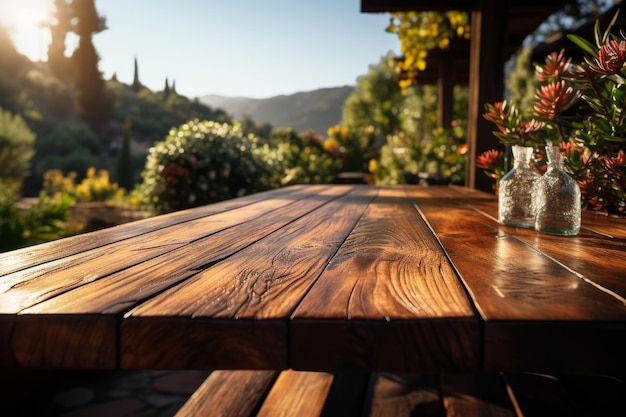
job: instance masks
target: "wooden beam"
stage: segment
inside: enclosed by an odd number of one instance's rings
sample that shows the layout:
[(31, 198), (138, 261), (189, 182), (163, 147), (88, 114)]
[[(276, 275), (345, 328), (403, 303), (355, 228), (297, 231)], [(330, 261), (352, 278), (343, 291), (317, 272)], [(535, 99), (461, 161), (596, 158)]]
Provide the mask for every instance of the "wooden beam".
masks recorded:
[(476, 167), (476, 156), (489, 149), (502, 147), (492, 133), (493, 126), (482, 117), (484, 104), (502, 99), (504, 87), (504, 59), (503, 55), (506, 43), (507, 25), (507, 19), (501, 18), (508, 15), (508, 3), (500, 0), (484, 0), (481, 10), (472, 12), (470, 51), (470, 70), (468, 124), (468, 146), (466, 180), (468, 186), (486, 191), (491, 191), (492, 181)]
[(468, 11), (477, 8), (479, 1), (461, 0), (409, 0), (361, 0), (361, 12), (372, 13), (403, 11), (437, 11), (464, 10)]
[(453, 92), (455, 84), (454, 62), (452, 58), (449, 54), (444, 54), (441, 58), (438, 68), (439, 72), (438, 81), (438, 126), (446, 129), (450, 128), (454, 115), (454, 101)]

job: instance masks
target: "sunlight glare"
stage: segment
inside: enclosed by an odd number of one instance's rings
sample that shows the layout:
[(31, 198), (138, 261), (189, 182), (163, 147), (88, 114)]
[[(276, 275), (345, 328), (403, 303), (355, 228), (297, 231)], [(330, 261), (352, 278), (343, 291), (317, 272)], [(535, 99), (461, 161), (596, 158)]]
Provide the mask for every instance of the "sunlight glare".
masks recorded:
[(48, 45), (50, 41), (50, 34), (48, 29), (39, 27), (41, 23), (47, 21), (53, 8), (52, 0), (0, 0), (0, 25), (4, 26), (8, 31), (17, 50), (31, 59), (36, 61), (45, 59)]

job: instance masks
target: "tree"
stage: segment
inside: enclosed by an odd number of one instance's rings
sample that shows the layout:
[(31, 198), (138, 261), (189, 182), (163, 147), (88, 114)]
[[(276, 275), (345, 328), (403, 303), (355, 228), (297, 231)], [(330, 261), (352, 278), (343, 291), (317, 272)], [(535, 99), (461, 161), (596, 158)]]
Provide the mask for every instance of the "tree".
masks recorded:
[(370, 157), (374, 157), (373, 150), (384, 143), (386, 136), (401, 128), (401, 105), (404, 99), (403, 92), (399, 85), (399, 77), (394, 67), (393, 54), (389, 53), (382, 58), (378, 66), (370, 66), (368, 74), (358, 77), (356, 88), (346, 100), (343, 108), (341, 125), (349, 130), (347, 157), (357, 157), (361, 160), (350, 163), (350, 169), (361, 170)]
[(0, 179), (5, 181), (8, 184), (20, 184), (28, 176), (30, 167), (30, 161), (34, 153), (35, 134), (30, 130), (22, 118), (18, 115), (13, 116), (11, 113), (0, 108)]
[(66, 0), (54, 0), (54, 3), (56, 11), (52, 17), (52, 21), (47, 25), (51, 34), (51, 42), (48, 48), (48, 65), (52, 73), (60, 79), (68, 83), (71, 77), (71, 68), (69, 59), (65, 55), (67, 33), (72, 30), (72, 5)]
[(139, 79), (138, 68), (138, 64), (137, 57), (135, 57), (134, 62), (134, 71), (133, 82), (131, 86), (132, 90), (136, 93), (140, 91), (142, 87), (141, 83)]
[(97, 128), (105, 124), (109, 119), (112, 105), (106, 94), (104, 81), (98, 68), (99, 58), (92, 41), (92, 35), (106, 29), (105, 19), (99, 16), (95, 7), (94, 0), (74, 0), (72, 4), (77, 22), (73, 29), (79, 37), (79, 44), (72, 57), (75, 70), (75, 102), (78, 114), (93, 128)]
[(400, 42), (403, 57), (395, 61), (400, 75), (400, 85), (404, 88), (416, 83), (420, 71), (425, 71), (428, 52), (434, 49), (447, 49), (452, 39), (457, 38), (469, 39), (470, 29), (469, 23), (470, 18), (467, 12), (454, 11), (440, 12), (430, 11), (426, 12), (401, 12), (393, 13), (387, 31), (396, 34)]
[(134, 182), (131, 161), (130, 141), (132, 129), (132, 124), (130, 118), (126, 118), (124, 126), (122, 145), (118, 155), (116, 168), (117, 180), (121, 187), (129, 190), (133, 188)]

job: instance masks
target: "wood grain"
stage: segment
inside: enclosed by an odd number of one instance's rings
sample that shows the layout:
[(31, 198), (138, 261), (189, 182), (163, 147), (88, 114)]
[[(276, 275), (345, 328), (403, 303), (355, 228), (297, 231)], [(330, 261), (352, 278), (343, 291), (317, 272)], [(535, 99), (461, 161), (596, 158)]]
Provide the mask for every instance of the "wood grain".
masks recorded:
[(214, 371), (196, 391), (176, 414), (175, 417), (192, 417), (218, 415), (222, 417), (243, 417), (252, 416), (255, 409), (264, 398), (275, 379), (278, 373), (273, 371)]
[(245, 206), (233, 210), (172, 225), (165, 229), (161, 229), (93, 249), (84, 251), (24, 270), (0, 277), (0, 313), (15, 313), (61, 294), (91, 283), (111, 274), (121, 271), (125, 274), (128, 269), (216, 233), (255, 218), (260, 217), (272, 211), (290, 204), (294, 200), (277, 198)]
[(292, 186), (280, 189), (257, 193), (236, 199), (229, 200), (196, 208), (179, 211), (163, 216), (152, 217), (97, 231), (82, 234), (50, 242), (0, 254), (0, 278), (4, 275), (86, 251), (154, 231), (177, 224), (223, 212), (268, 199), (278, 200), (284, 197), (289, 199), (292, 192), (303, 192), (303, 186)]
[(478, 362), (479, 323), (463, 287), (435, 238), (402, 190), (384, 189), (368, 208), (363, 217), (293, 315), (291, 337), (293, 367), (297, 369), (311, 369), (332, 370), (355, 367), (370, 370), (425, 372), (441, 369), (477, 369)]
[[(602, 278), (603, 274), (613, 274), (615, 280), (616, 265), (621, 265), (622, 259), (604, 259), (599, 253), (610, 253), (610, 248), (597, 249), (578, 244), (576, 239), (548, 237), (527, 230), (506, 228), (456, 196), (443, 198), (426, 190), (412, 189), (410, 191), (423, 214), (435, 232), (471, 294), (476, 307), (484, 319), (484, 340), (483, 369), (488, 372), (500, 371), (519, 372), (589, 372), (593, 370), (611, 373), (626, 371), (623, 365), (616, 367), (615, 359), (626, 346), (618, 335), (623, 333), (626, 320), (626, 306), (622, 297), (593, 281), (609, 282)], [(566, 258), (568, 249), (577, 256), (585, 252), (592, 260), (577, 258), (568, 262)], [(593, 263), (603, 263), (607, 266), (596, 274)], [(584, 272), (577, 272), (573, 267), (579, 268)], [(594, 250), (601, 250), (594, 257)]]
[(258, 413), (257, 417), (293, 416), (304, 417), (319, 417), (323, 409), (325, 401), (333, 381), (333, 376), (327, 373), (305, 372), (299, 372), (288, 370), (282, 372), (275, 383)]
[[(160, 366), (178, 367), (187, 360), (187, 355), (172, 353), (187, 349), (205, 353), (194, 361), (206, 361), (208, 367), (218, 363), (222, 367), (249, 367), (248, 358), (285, 356), (280, 365), (286, 367), (286, 338), (290, 315), (357, 222), (376, 190), (359, 186), (353, 193), (326, 203), (306, 216), (292, 222), (246, 248), (195, 275), (180, 285), (174, 287), (129, 312), (122, 324), (121, 344), (122, 348), (122, 365), (126, 367), (147, 366), (153, 361)], [(214, 331), (211, 327), (232, 322), (233, 328), (242, 329), (249, 327), (265, 343), (258, 343), (246, 338), (213, 351), (211, 347), (219, 345), (212, 340), (221, 331), (227, 338), (228, 324)], [(177, 329), (197, 335), (197, 339), (189, 340), (172, 337), (170, 325), (164, 326), (163, 316), (170, 317), (170, 323), (177, 322)], [(276, 363), (269, 364), (255, 363), (253, 369), (280, 369)], [(226, 349), (233, 354), (220, 360)], [(241, 359), (233, 361), (239, 351)], [(160, 340), (157, 345), (147, 340)], [(284, 350), (277, 350), (276, 346), (281, 346)], [(247, 233), (243, 228), (242, 235)]]

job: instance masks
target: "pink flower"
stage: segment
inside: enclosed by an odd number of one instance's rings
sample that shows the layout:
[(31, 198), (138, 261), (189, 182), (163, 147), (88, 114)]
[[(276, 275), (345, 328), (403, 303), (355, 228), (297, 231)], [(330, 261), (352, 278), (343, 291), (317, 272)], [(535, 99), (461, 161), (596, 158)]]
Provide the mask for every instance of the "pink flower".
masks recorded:
[(476, 164), (478, 168), (483, 169), (488, 169), (498, 164), (499, 160), (502, 156), (500, 152), (494, 149), (492, 149), (484, 152), (476, 158)]
[(567, 73), (569, 67), (572, 59), (571, 58), (565, 59), (564, 54), (564, 48), (559, 53), (553, 52), (545, 58), (545, 65), (541, 66), (537, 65), (535, 68), (535, 75), (538, 80), (543, 82), (548, 81), (551, 79), (559, 79), (563, 74)]
[(161, 176), (165, 179), (168, 184), (173, 185), (177, 185), (181, 177), (188, 175), (190, 171), (185, 168), (173, 163), (164, 168), (162, 172), (161, 171)]
[(595, 72), (606, 75), (619, 74), (626, 63), (626, 41), (623, 40), (619, 42), (611, 39), (607, 41), (607, 43), (600, 47), (598, 54), (598, 58), (595, 59), (597, 66), (592, 68)]
[(569, 82), (563, 80), (556, 82), (552, 82), (546, 85), (542, 85), (536, 93), (536, 97), (539, 101), (534, 104), (535, 111), (541, 116), (549, 120), (553, 120), (560, 114), (576, 102), (581, 95), (580, 91), (574, 89)]
[(626, 155), (623, 150), (620, 150), (616, 156), (610, 157), (605, 157), (603, 161), (605, 165), (609, 170), (619, 174), (619, 170), (618, 168), (626, 165)]

